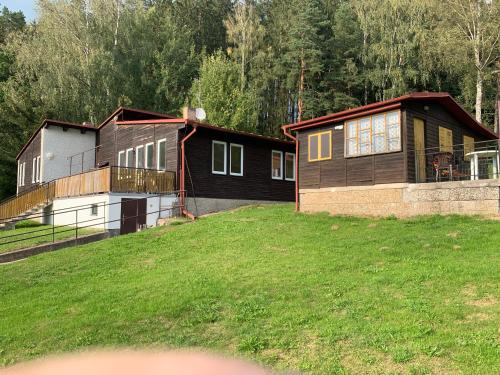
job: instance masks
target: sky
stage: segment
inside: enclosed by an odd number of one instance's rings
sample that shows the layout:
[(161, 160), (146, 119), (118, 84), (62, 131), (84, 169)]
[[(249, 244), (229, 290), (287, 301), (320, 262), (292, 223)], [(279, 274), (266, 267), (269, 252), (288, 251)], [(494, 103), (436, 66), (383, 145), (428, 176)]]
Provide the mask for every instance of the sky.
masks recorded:
[(12, 11), (16, 11), (21, 10), (24, 14), (28, 22), (34, 20), (36, 17), (36, 5), (35, 7), (36, 0), (0, 0), (0, 8), (3, 8), (5, 6)]

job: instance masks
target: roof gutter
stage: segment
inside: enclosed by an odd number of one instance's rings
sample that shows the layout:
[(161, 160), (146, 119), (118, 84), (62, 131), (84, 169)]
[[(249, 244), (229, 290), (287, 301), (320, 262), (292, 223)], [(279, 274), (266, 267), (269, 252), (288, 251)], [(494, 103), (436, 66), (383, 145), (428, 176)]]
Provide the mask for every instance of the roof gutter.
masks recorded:
[[(194, 126), (190, 133), (181, 140), (181, 166), (180, 189), (180, 198), (181, 202), (180, 207), (181, 205), (182, 214), (194, 221), (196, 218), (194, 214), (186, 209), (186, 205), (185, 203), (186, 199), (185, 180), (185, 142), (196, 133), (198, 127)], [(185, 125), (188, 126), (188, 120), (184, 120)]]
[(295, 167), (295, 211), (298, 212), (299, 210), (299, 173), (298, 175), (299, 170), (298, 166), (299, 158), (299, 140), (294, 136), (290, 133), (286, 126), (283, 126), (282, 128), (285, 135), (286, 136), (294, 141), (296, 150), (295, 151), (295, 164), (294, 169)]

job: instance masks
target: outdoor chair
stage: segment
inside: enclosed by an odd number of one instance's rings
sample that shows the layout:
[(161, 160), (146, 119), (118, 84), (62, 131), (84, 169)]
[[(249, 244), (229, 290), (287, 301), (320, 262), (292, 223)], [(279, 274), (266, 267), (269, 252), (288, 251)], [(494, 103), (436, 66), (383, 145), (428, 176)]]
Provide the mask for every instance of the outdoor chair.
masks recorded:
[(454, 178), (469, 177), (469, 175), (460, 171), (457, 167), (455, 162), (453, 153), (449, 152), (439, 152), (434, 155), (432, 164), (435, 174), (436, 182), (441, 181), (441, 177), (447, 177), (451, 182)]

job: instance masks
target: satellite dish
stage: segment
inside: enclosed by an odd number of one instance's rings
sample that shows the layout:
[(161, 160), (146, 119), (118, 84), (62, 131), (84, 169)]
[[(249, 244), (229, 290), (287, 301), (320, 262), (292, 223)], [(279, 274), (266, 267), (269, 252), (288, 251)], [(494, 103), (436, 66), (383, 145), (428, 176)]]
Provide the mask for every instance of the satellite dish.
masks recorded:
[(202, 108), (197, 108), (196, 107), (195, 112), (196, 119), (202, 121), (206, 119), (206, 113), (204, 109)]

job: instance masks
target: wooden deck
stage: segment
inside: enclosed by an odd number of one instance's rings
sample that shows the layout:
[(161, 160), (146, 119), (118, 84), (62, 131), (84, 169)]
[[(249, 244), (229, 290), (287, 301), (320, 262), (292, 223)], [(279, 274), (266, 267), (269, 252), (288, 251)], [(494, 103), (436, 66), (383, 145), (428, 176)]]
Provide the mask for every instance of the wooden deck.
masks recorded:
[(171, 171), (161, 171), (120, 167), (108, 167), (62, 178), (49, 182), (0, 203), (0, 221), (16, 218), (40, 206), (48, 204), (55, 199), (73, 197), (112, 192), (119, 193), (163, 194), (175, 191), (176, 183), (176, 173)]

